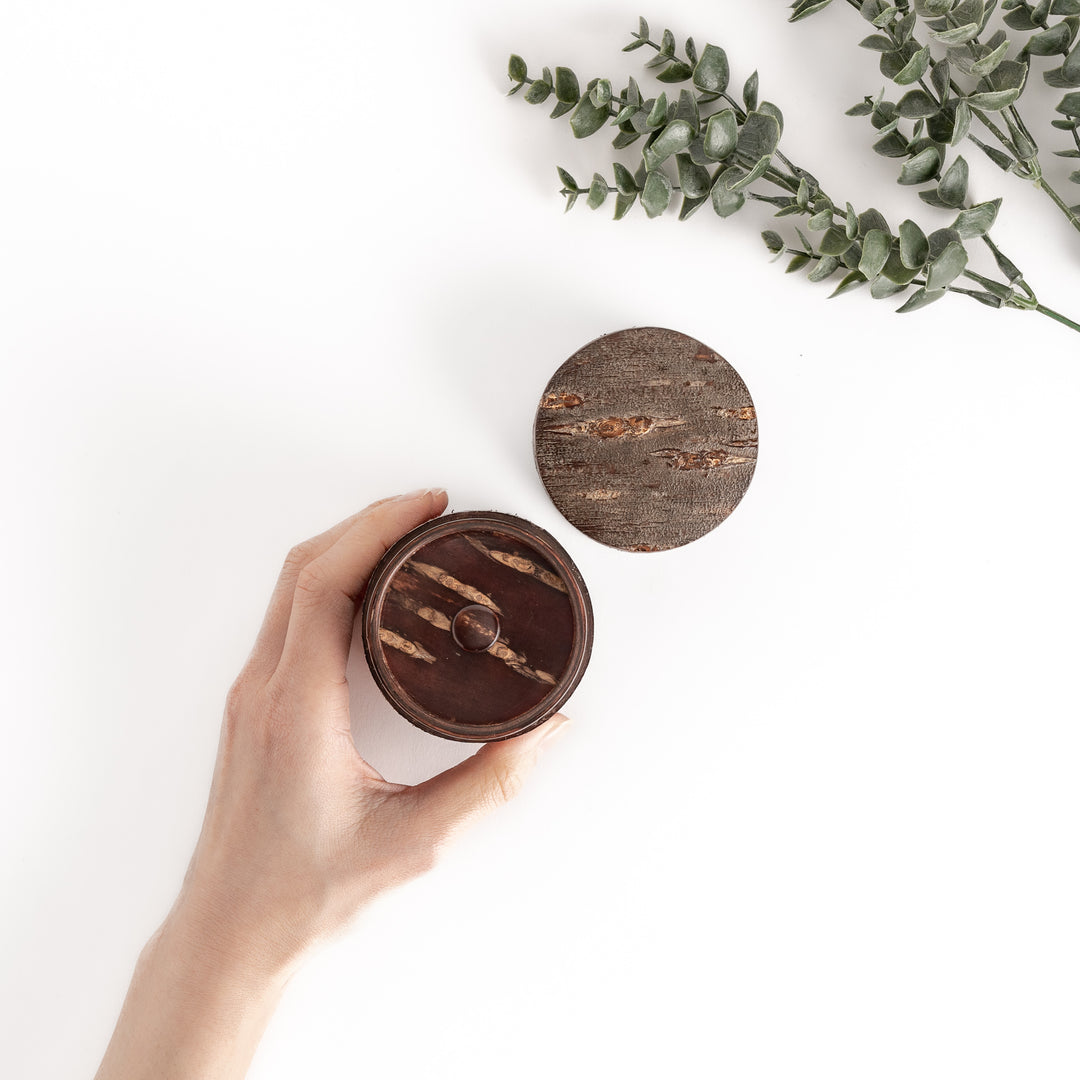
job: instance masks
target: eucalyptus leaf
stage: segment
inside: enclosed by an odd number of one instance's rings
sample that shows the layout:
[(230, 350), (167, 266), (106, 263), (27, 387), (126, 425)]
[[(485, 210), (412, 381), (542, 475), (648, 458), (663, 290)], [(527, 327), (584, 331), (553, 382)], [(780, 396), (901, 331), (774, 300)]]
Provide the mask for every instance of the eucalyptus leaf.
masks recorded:
[(589, 189), (587, 204), (590, 209), (596, 209), (600, 207), (606, 199), (609, 192), (605, 178), (599, 174), (595, 174)]
[(737, 143), (738, 152), (753, 160), (757, 160), (774, 152), (779, 142), (780, 134), (780, 126), (775, 117), (761, 112), (750, 112), (740, 130)]
[(636, 193), (638, 189), (633, 176), (623, 163), (616, 162), (613, 166), (613, 171), (617, 189), (620, 194), (627, 195)]
[(996, 220), (1002, 199), (997, 199), (979, 204), (963, 211), (958, 215), (952, 227), (964, 239), (972, 238), (984, 235), (991, 229)]
[(811, 261), (809, 256), (805, 254), (797, 254), (790, 261), (786, 269), (786, 273), (792, 273), (801, 269)]
[(524, 95), (525, 100), (531, 104), (539, 104), (544, 102), (552, 92), (552, 88), (551, 84), (541, 80), (534, 80), (528, 87)]
[(1030, 37), (1025, 46), (1025, 50), (1028, 54), (1045, 56), (1050, 55), (1063, 54), (1067, 52), (1073, 40), (1074, 30), (1068, 23), (1062, 22)]
[(571, 191), (575, 192), (580, 190), (573, 176), (565, 169), (561, 167), (557, 167), (557, 172), (559, 177), (565, 188)]
[(518, 83), (523, 82), (527, 77), (527, 66), (525, 61), (519, 55), (513, 54), (509, 57), (508, 71), (508, 75), (510, 79)]
[(642, 206), (649, 218), (654, 218), (662, 214), (667, 208), (670, 202), (673, 191), (671, 182), (662, 170), (656, 169), (647, 172), (640, 198)]
[(846, 292), (865, 284), (867, 279), (857, 270), (853, 270), (845, 276), (837, 287), (829, 296), (830, 299), (841, 295)]
[(717, 215), (723, 218), (730, 216), (739, 210), (745, 203), (745, 195), (740, 191), (733, 191), (728, 187), (728, 183), (735, 183), (743, 175), (742, 170), (736, 167), (729, 167), (718, 176), (711, 190), (712, 205)]
[(872, 279), (878, 275), (885, 265), (890, 251), (892, 238), (889, 233), (874, 229), (864, 237), (862, 254), (858, 269), (867, 279)]
[(731, 191), (741, 191), (749, 186), (763, 175), (767, 170), (771, 160), (770, 156), (766, 155), (757, 161), (757, 162), (746, 175), (742, 177), (731, 186)]
[(698, 199), (703, 198), (709, 194), (712, 181), (707, 169), (695, 164), (688, 155), (680, 153), (676, 155), (679, 184), (684, 197), (688, 199)]
[(808, 280), (815, 283), (826, 280), (831, 276), (840, 268), (841, 264), (840, 260), (833, 256), (822, 256), (815, 267), (808, 275)]
[(658, 81), (665, 83), (676, 83), (685, 81), (692, 77), (693, 71), (690, 65), (680, 62), (672, 64), (657, 76)]
[(781, 236), (773, 230), (768, 230), (761, 233), (762, 238), (770, 252), (777, 254), (783, 251), (785, 245)]
[(945, 296), (946, 292), (944, 288), (931, 291), (925, 287), (921, 287), (896, 311), (901, 314), (912, 312), (929, 305)]
[(913, 156), (902, 166), (898, 182), (903, 185), (913, 185), (922, 183), (934, 176), (937, 172), (940, 164), (941, 158), (940, 152), (933, 146), (929, 146)]
[(725, 51), (719, 47), (707, 43), (692, 73), (694, 85), (706, 92), (719, 94), (725, 92), (730, 77), (728, 59)]
[(576, 104), (580, 98), (580, 89), (577, 77), (571, 69), (564, 67), (556, 67), (554, 87), (556, 96), (561, 103), (569, 103)]
[(738, 139), (738, 125), (734, 110), (724, 109), (709, 118), (704, 139), (704, 150), (706, 155), (713, 160), (723, 160), (736, 150)]
[(586, 94), (579, 102), (570, 118), (570, 127), (575, 138), (585, 138), (600, 130), (607, 122), (610, 116), (610, 110), (606, 105), (601, 108), (597, 108)]
[(759, 90), (759, 76), (757, 71), (754, 71), (744, 85), (742, 97), (746, 108), (748, 112), (753, 112), (757, 106)]
[(898, 108), (900, 115), (906, 118), (926, 118), (937, 114), (941, 106), (927, 93), (921, 89), (913, 89), (904, 95), (898, 103)]
[(831, 228), (824, 235), (819, 243), (818, 248), (823, 255), (842, 256), (851, 246), (853, 241), (848, 238), (845, 231), (837, 228)]
[(927, 269), (925, 289), (929, 293), (945, 288), (961, 274), (966, 267), (968, 260), (968, 253), (960, 242), (952, 242), (935, 258), (931, 261)]
[(670, 122), (659, 134), (651, 146), (646, 149), (644, 156), (649, 170), (654, 169), (671, 156), (688, 148), (695, 135), (694, 129), (684, 120), (677, 119)]
[(972, 22), (964, 25), (937, 31), (931, 30), (928, 35), (942, 45), (953, 46), (966, 43), (978, 36), (980, 28), (977, 22)]
[(913, 269), (921, 269), (929, 256), (929, 245), (926, 235), (917, 223), (909, 219), (901, 223), (899, 229), (900, 249), (899, 247), (900, 258), (904, 266)]
[(952, 207), (961, 207), (966, 199), (969, 175), (968, 163), (963, 156), (957, 156), (943, 175), (938, 185), (937, 193), (945, 206)]

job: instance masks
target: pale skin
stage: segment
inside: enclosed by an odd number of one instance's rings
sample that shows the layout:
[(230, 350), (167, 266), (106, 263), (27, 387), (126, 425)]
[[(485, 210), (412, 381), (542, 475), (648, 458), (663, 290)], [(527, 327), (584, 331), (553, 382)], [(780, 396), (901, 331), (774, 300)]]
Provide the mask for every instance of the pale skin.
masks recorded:
[(544, 745), (565, 725), (560, 714), (525, 736), (487, 745), (467, 761), (415, 787), (389, 782), (360, 757), (352, 741), (347, 667), (357, 602), (379, 557), (399, 536), (447, 509), (446, 493), (436, 489), (380, 501), (289, 552), (253, 650), (227, 697), (216, 765), (203, 827), (179, 895), (165, 921), (144, 948), (96, 1080), (229, 1080), (244, 1077), (263, 1031), (290, 976), (315, 946), (336, 936), (373, 897), (430, 869), (448, 839), (469, 821), (506, 801), (519, 789)]

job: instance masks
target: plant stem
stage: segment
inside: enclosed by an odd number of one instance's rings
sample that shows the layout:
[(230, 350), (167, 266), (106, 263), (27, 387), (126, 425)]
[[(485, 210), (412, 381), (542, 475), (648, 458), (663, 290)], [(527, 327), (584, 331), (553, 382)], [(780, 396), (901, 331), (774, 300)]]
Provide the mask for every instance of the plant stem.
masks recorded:
[(1044, 315), (1069, 328), (1080, 333), (1080, 324), (1057, 312), (1052, 310), (1041, 304), (1037, 304), (1032, 310)]
[(1046, 193), (1049, 198), (1054, 202), (1076, 230), (1080, 231), (1080, 219), (1046, 180), (1044, 176), (1039, 176), (1034, 182), (1035, 186)]

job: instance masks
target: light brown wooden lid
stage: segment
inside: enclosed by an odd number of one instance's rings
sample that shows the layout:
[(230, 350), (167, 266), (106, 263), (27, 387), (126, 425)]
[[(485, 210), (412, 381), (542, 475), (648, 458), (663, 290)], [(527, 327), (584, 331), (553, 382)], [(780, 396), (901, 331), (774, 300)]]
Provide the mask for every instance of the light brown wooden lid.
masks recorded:
[(598, 542), (627, 551), (658, 551), (681, 546), (708, 533), (730, 515), (747, 490), (757, 462), (758, 427), (755, 407), (743, 379), (723, 357), (694, 338), (666, 328), (630, 328), (598, 338), (578, 351), (559, 368), (546, 387), (535, 416), (534, 447), (538, 472), (556, 507), (576, 527)]

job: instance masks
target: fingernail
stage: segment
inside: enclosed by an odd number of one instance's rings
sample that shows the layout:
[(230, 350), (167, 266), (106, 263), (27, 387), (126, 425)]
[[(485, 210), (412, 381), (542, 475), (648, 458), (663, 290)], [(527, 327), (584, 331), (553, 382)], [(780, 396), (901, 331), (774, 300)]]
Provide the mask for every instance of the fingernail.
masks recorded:
[(540, 728), (540, 736), (538, 740), (538, 747), (544, 747), (551, 744), (558, 735), (567, 727), (569, 719), (565, 714), (557, 713), (552, 715)]
[(409, 501), (416, 500), (429, 495), (435, 497), (445, 494), (445, 489), (438, 487), (430, 487), (413, 490), (407, 493), (395, 496), (393, 501)]

